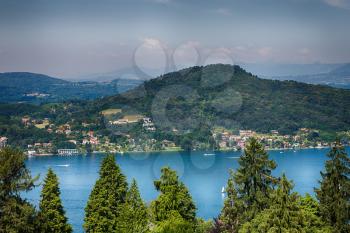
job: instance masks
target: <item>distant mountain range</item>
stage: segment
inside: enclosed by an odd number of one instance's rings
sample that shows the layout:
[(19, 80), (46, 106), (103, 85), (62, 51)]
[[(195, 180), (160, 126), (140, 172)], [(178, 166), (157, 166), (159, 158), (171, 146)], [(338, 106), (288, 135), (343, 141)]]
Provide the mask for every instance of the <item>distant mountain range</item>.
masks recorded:
[(266, 77), (268, 78), (280, 80), (294, 80), (299, 82), (303, 82), (311, 84), (320, 84), (327, 85), (340, 88), (345, 88), (350, 89), (350, 64), (345, 64), (341, 66), (338, 66), (328, 72), (320, 73), (316, 74), (302, 75), (292, 75), (280, 76)]
[(14, 72), (10, 73), (0, 73), (0, 102), (26, 102), (35, 103), (58, 102), (69, 100), (89, 100), (117, 94), (133, 88), (143, 82), (141, 80), (129, 79), (117, 79), (106, 82), (87, 81), (79, 82), (72, 82), (40, 74), (21, 72)]

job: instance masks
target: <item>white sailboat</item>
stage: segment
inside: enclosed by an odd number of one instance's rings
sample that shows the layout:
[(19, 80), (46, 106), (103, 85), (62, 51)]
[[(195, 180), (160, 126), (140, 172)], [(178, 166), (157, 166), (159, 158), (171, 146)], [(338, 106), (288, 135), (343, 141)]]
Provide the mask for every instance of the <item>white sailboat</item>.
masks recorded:
[(223, 185), (221, 192), (224, 193), (225, 193), (225, 187)]

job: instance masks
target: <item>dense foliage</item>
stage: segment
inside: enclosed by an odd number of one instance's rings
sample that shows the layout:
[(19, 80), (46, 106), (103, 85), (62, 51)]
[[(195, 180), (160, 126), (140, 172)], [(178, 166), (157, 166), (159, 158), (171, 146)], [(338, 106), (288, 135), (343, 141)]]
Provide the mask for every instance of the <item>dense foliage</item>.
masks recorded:
[(143, 201), (140, 195), (137, 185), (136, 180), (133, 180), (127, 193), (125, 203), (121, 207), (121, 214), (119, 218), (120, 225), (119, 232), (123, 233), (127, 233), (131, 232), (136, 233), (140, 233), (149, 232), (149, 215), (148, 210), (146, 205)]
[(24, 161), (25, 157), (20, 151), (7, 148), (0, 149), (0, 233), (19, 232), (28, 233), (35, 232), (36, 222), (36, 213), (34, 207), (28, 202), (20, 197), (20, 192), (25, 192), (34, 188), (34, 183), (37, 178), (32, 178), (29, 171), (26, 169)]
[[(332, 159), (326, 162), (326, 170), (335, 174), (322, 174), (324, 180), (329, 179), (321, 183), (321, 188), (316, 190), (317, 196), (320, 200), (320, 204), (309, 195), (302, 197), (298, 194), (291, 191), (293, 187), (292, 183), (288, 180), (284, 174), (279, 178), (272, 177), (271, 172), (276, 166), (273, 161), (269, 160), (267, 154), (261, 146), (255, 139), (251, 139), (244, 153), (239, 160), (240, 167), (235, 172), (231, 171), (226, 190), (227, 197), (226, 197), (222, 211), (218, 219), (214, 221), (212, 232), (237, 233), (235, 232), (244, 233), (252, 232), (263, 233), (267, 232), (271, 233), (276, 232), (296, 232), (315, 233), (348, 232), (349, 222), (349, 213), (348, 209), (350, 202), (348, 195), (349, 190), (348, 185), (350, 181), (349, 174), (349, 158), (340, 144), (336, 143), (328, 156)], [(337, 168), (333, 167), (336, 163)]]
[(96, 182), (90, 195), (85, 211), (85, 218), (84, 227), (86, 232), (116, 232), (120, 227), (118, 224), (118, 219), (121, 214), (121, 206), (126, 202), (127, 184), (125, 176), (121, 172), (119, 167), (115, 162), (115, 156), (109, 155), (102, 162), (99, 174), (100, 178)]
[(51, 168), (50, 168), (44, 181), (43, 188), (41, 192), (40, 210), (38, 217), (39, 220), (40, 232), (45, 233), (68, 233), (72, 232), (72, 227), (68, 224), (66, 215), (65, 217), (65, 213), (60, 197), (60, 191), (59, 187), (58, 178)]
[(320, 183), (321, 187), (315, 190), (320, 203), (320, 212), (322, 217), (327, 223), (335, 228), (337, 232), (341, 233), (350, 232), (350, 227), (349, 223), (350, 219), (350, 159), (346, 153), (344, 147), (337, 141), (334, 146), (328, 154), (329, 160), (326, 162), (325, 171), (321, 173), (322, 179)]

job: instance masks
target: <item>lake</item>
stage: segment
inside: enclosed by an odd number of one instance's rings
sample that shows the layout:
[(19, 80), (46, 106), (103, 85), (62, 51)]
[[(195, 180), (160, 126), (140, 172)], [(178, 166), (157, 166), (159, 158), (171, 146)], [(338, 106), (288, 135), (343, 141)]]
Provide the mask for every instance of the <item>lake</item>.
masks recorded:
[[(142, 196), (146, 203), (156, 198), (158, 194), (153, 185), (153, 181), (159, 178), (161, 166), (169, 166), (177, 171), (180, 178), (189, 189), (198, 209), (197, 215), (205, 219), (216, 217), (222, 208), (223, 200), (222, 187), (226, 184), (229, 174), (229, 169), (235, 169), (238, 165), (237, 159), (242, 152), (195, 152), (172, 152), (150, 153), (130, 153), (122, 155), (116, 155), (116, 160), (129, 182), (134, 178), (136, 179)], [(61, 196), (69, 221), (73, 226), (75, 232), (83, 232), (84, 209), (91, 190), (98, 176), (99, 167), (104, 155), (100, 154), (91, 154), (93, 155), (38, 157), (30, 158), (25, 162), (33, 176), (39, 174), (42, 181), (50, 166), (60, 178)], [(288, 178), (293, 180), (295, 186), (294, 190), (302, 194), (313, 193), (313, 188), (317, 186), (320, 178), (320, 172), (324, 167), (327, 153), (330, 149), (305, 149), (303, 150), (269, 151), (270, 158), (275, 160), (278, 166), (273, 175), (279, 175), (285, 172)], [(31, 202), (38, 206), (40, 196), (41, 186), (23, 195)]]

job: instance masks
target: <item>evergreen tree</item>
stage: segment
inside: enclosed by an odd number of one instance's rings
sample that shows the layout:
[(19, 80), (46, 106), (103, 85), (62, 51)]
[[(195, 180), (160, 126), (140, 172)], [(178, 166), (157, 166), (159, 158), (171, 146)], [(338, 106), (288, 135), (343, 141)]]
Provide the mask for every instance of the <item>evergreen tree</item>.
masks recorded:
[(224, 206), (222, 210), (219, 218), (222, 232), (233, 233), (234, 233), (238, 232), (239, 226), (242, 220), (241, 217), (243, 209), (243, 204), (241, 200), (239, 199), (234, 182), (234, 173), (231, 169), (230, 174), (230, 176), (228, 180), (227, 186), (225, 191), (227, 196), (224, 202)]
[(86, 232), (118, 232), (118, 217), (120, 214), (120, 207), (125, 201), (127, 190), (127, 185), (125, 176), (121, 173), (120, 169), (117, 165), (113, 155), (108, 155), (103, 161), (99, 173), (100, 177), (96, 182), (94, 187), (90, 195), (85, 211), (84, 227)]
[(308, 233), (331, 233), (333, 229), (329, 226), (321, 219), (319, 209), (319, 203), (313, 197), (308, 194), (306, 194), (306, 196), (299, 199), (299, 205), (305, 220), (306, 227), (305, 228), (305, 232)]
[(25, 200), (20, 197), (20, 193), (29, 191), (35, 186), (34, 183), (38, 178), (32, 178), (29, 171), (26, 167), (24, 161), (25, 161), (25, 157), (22, 152), (7, 147), (0, 150), (0, 233), (18, 232), (25, 233), (35, 232), (36, 214), (33, 206)]
[(275, 161), (269, 160), (267, 152), (264, 150), (263, 145), (258, 142), (256, 138), (250, 138), (243, 154), (238, 161), (240, 166), (233, 177), (237, 187), (237, 194), (243, 202), (245, 209), (242, 213), (243, 217), (243, 222), (248, 221), (255, 217), (256, 214), (268, 207), (268, 199), (274, 184), (276, 183), (277, 179), (271, 175), (272, 170), (276, 168)]
[(196, 207), (188, 190), (183, 183), (179, 181), (176, 171), (171, 170), (168, 166), (161, 169), (162, 174), (159, 180), (155, 181), (154, 183), (156, 190), (162, 192), (154, 202), (153, 200), (151, 207), (153, 216), (156, 221), (162, 221), (168, 219), (170, 214), (177, 212), (184, 220), (194, 222), (195, 218)]
[(320, 189), (315, 189), (316, 195), (320, 203), (320, 212), (323, 219), (330, 225), (334, 227), (334, 231), (341, 233), (350, 232), (350, 159), (346, 153), (344, 148), (338, 140), (331, 149), (331, 151), (327, 154), (330, 160), (326, 161), (325, 168), (325, 172), (321, 172), (322, 179), (320, 182)]
[(156, 225), (155, 229), (153, 229), (152, 233), (194, 233), (196, 232), (195, 225), (190, 221), (183, 219), (177, 211), (171, 211), (168, 213), (168, 217), (167, 219), (160, 222)]
[(126, 196), (126, 201), (121, 207), (121, 213), (119, 219), (119, 233), (128, 233), (130, 232), (135, 233), (143, 233), (149, 231), (149, 218), (148, 211), (146, 206), (141, 198), (137, 185), (136, 181), (133, 180)]
[(58, 178), (51, 168), (50, 168), (44, 181), (43, 188), (41, 192), (40, 210), (38, 215), (40, 227), (40, 231), (44, 233), (68, 233), (72, 232), (72, 227), (68, 223), (67, 217), (65, 216), (65, 212), (62, 205), (60, 197), (60, 192)]
[(239, 232), (242, 233), (248, 233), (282, 232), (306, 232), (305, 229), (304, 217), (299, 207), (298, 202), (298, 197), (296, 193), (291, 193), (292, 188), (292, 184), (288, 181), (285, 175), (283, 175), (278, 185), (277, 190), (273, 193), (270, 207), (257, 214), (257, 216), (249, 222), (245, 223), (242, 227)]

